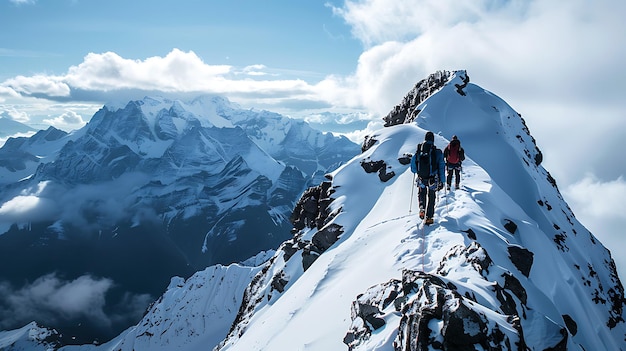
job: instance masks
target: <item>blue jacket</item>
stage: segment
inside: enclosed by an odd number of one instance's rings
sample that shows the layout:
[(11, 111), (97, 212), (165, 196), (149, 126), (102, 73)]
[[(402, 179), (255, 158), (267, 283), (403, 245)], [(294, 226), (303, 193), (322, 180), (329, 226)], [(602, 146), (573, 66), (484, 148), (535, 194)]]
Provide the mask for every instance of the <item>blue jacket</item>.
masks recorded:
[[(434, 169), (431, 170), (431, 176), (438, 176), (438, 181), (442, 183), (445, 179), (445, 163), (443, 153), (439, 148), (435, 148), (435, 154), (436, 164), (439, 167), (430, 167)], [(410, 164), (411, 166), (411, 170), (413, 173), (417, 173), (416, 154), (412, 156)], [(432, 143), (428, 141), (424, 141), (424, 146), (431, 147)]]

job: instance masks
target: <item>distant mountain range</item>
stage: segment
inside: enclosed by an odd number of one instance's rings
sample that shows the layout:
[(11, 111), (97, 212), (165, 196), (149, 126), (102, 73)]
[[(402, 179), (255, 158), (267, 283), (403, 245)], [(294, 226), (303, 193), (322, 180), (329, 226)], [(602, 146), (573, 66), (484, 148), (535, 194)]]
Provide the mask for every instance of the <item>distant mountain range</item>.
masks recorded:
[[(107, 105), (97, 112), (85, 127), (69, 134), (51, 127), (28, 138), (10, 138), (0, 150), (0, 234), (0, 265), (15, 268), (1, 274), (0, 279), (11, 284), (16, 291), (51, 274), (69, 281), (88, 275), (92, 279), (111, 279), (116, 286), (107, 292), (106, 314), (120, 314), (117, 320), (101, 326), (88, 318), (61, 318), (59, 328), (67, 335), (80, 334), (83, 339), (110, 337), (139, 317), (120, 304), (124, 299), (149, 295), (155, 297), (161, 293), (173, 276), (187, 277), (208, 266), (243, 261), (265, 250), (276, 249), (280, 243), (291, 237), (289, 220), (296, 201), (306, 187), (321, 181), (325, 174), (359, 153), (359, 147), (345, 138), (315, 130), (306, 123), (266, 111), (245, 110), (221, 97), (202, 96), (190, 101), (183, 101), (157, 97), (148, 97), (119, 106)], [(68, 324), (81, 326), (68, 329)]]
[(0, 113), (0, 138), (4, 138), (21, 133), (35, 132), (35, 129), (25, 124), (16, 121), (8, 117), (4, 116)]

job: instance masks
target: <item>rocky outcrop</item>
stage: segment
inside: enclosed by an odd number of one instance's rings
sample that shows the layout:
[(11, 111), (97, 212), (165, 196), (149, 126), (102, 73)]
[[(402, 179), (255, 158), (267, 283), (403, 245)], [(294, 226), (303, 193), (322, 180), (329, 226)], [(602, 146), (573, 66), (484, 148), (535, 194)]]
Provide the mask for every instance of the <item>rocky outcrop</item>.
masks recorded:
[(507, 248), (509, 255), (511, 261), (521, 273), (527, 277), (529, 276), (532, 267), (534, 254), (527, 249), (517, 246), (510, 246)]
[(361, 147), (361, 151), (364, 152), (366, 151), (376, 144), (378, 141), (374, 136), (368, 136), (370, 135), (366, 136), (365, 137)]
[[(443, 350), (506, 350), (523, 349), (518, 335), (504, 332), (510, 330), (518, 321), (515, 316), (506, 317), (501, 320), (491, 320), (475, 306), (474, 302), (460, 295), (453, 285), (449, 285), (439, 277), (422, 272), (407, 270), (402, 274), (402, 281), (394, 280), (371, 288), (357, 298), (352, 307), (352, 326), (343, 340), (351, 351), (368, 339), (374, 331), (385, 325), (382, 311), (391, 309), (401, 316), (399, 322), (397, 336), (393, 343), (394, 351), (416, 351), (436, 349)], [(512, 348), (517, 344), (519, 348)]]
[[(297, 251), (301, 250), (302, 262), (304, 270), (308, 269), (313, 262), (325, 251), (335, 243), (343, 232), (343, 227), (334, 223), (330, 223), (340, 210), (333, 212), (329, 211), (329, 206), (334, 199), (331, 196), (335, 191), (332, 186), (332, 181), (324, 181), (318, 186), (312, 187), (306, 190), (297, 203), (290, 220), (293, 224), (294, 237), (284, 242), (281, 248), (284, 252), (284, 257), (285, 261), (289, 260)], [(312, 236), (310, 240), (303, 239), (304, 232), (307, 228), (317, 230)]]
[(296, 204), (292, 214), (290, 220), (294, 227), (294, 231), (298, 231), (306, 228), (304, 227), (321, 229), (328, 218), (327, 207), (333, 200), (331, 196), (334, 191), (331, 181), (325, 181), (317, 186), (308, 188), (302, 195)]
[[(474, 241), (465, 246), (459, 245), (452, 247), (442, 259), (435, 275), (413, 270), (404, 270), (401, 281), (394, 279), (370, 288), (353, 301), (351, 312), (352, 323), (343, 340), (351, 351), (368, 342), (374, 332), (392, 321), (399, 324), (390, 327), (398, 329), (393, 345), (395, 351), (452, 350), (527, 350), (524, 335), (524, 323), (542, 325), (546, 336), (542, 349), (551, 350), (565, 350), (568, 338), (568, 330), (575, 336), (577, 325), (569, 316), (563, 316), (565, 328), (527, 306), (528, 295), (523, 285), (512, 273), (495, 266), (485, 249), (478, 242)], [(484, 291), (479, 294), (466, 286), (457, 286), (445, 278), (450, 274), (454, 274), (461, 267), (471, 267), (471, 271), (463, 271), (469, 280), (485, 280), (491, 299), (485, 300)], [(528, 258), (527, 253), (516, 248), (511, 250), (518, 257)]]
[(414, 87), (404, 98), (400, 104), (395, 106), (383, 119), (385, 122), (385, 127), (412, 122), (420, 111), (415, 109), (416, 107), (430, 96), (441, 89), (449, 80), (452, 76), (453, 72), (443, 70), (445, 71), (438, 71), (419, 81)]
[(388, 171), (388, 166), (384, 160), (371, 161), (367, 161), (363, 160), (361, 163), (362, 168), (364, 169), (366, 173), (378, 173), (379, 178), (382, 182), (386, 182), (395, 176), (395, 172), (391, 171)]

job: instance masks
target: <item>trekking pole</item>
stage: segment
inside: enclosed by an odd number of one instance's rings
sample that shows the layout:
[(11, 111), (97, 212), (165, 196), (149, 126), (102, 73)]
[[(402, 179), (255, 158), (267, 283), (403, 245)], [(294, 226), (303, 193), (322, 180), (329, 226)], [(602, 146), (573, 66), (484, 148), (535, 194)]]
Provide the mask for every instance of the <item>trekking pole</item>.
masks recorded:
[(411, 214), (412, 210), (412, 204), (414, 191), (415, 181), (416, 174), (414, 172), (413, 177), (413, 179), (411, 185), (411, 192), (410, 201), (409, 214)]
[(445, 200), (446, 212), (446, 216), (450, 215), (449, 214), (448, 203), (447, 192), (448, 194), (447, 184), (445, 187), (444, 194)]

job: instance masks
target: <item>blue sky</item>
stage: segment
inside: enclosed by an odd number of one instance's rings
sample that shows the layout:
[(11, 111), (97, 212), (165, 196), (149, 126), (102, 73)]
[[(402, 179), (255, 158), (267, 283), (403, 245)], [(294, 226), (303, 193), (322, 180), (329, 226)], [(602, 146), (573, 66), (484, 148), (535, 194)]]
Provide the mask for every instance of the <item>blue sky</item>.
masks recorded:
[(0, 16), (4, 29), (0, 35), (3, 68), (0, 79), (6, 79), (18, 74), (30, 75), (45, 72), (49, 74), (64, 74), (69, 66), (79, 64), (87, 53), (101, 53), (112, 51), (125, 58), (141, 60), (153, 56), (164, 56), (174, 48), (184, 51), (193, 51), (207, 63), (226, 64), (241, 67), (261, 63), (282, 72), (293, 71), (292, 76), (318, 80), (331, 73), (348, 73), (353, 69), (362, 47), (359, 41), (350, 35), (350, 27), (322, 1), (309, 1), (297, 2), (285, 0), (264, 2), (251, 0), (221, 1), (182, 0), (176, 1), (104, 1), (82, 0), (34, 1), (13, 1), (3, 0), (0, 4)]
[(544, 156), (544, 166), (550, 171), (577, 217), (616, 254), (623, 244), (626, 221), (626, 158), (620, 150), (626, 137), (625, 101), (626, 61), (626, 2), (619, 0), (469, 0), (193, 1), (0, 0), (0, 115), (36, 126), (54, 125), (67, 131), (84, 125), (98, 108), (108, 101), (126, 100), (156, 93), (184, 95), (220, 94), (246, 107), (261, 108), (334, 126), (360, 120), (363, 128), (347, 134), (355, 141), (382, 125), (381, 119), (421, 79), (439, 69), (466, 69), (472, 82), (499, 95), (524, 117)]

